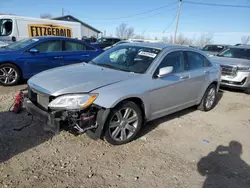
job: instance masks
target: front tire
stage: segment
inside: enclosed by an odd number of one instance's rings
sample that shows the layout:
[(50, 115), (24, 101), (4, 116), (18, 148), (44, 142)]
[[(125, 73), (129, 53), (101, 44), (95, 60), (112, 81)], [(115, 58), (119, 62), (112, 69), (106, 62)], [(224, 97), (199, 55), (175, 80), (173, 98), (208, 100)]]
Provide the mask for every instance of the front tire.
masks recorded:
[(16, 66), (12, 64), (7, 63), (5, 64), (0, 65), (0, 84), (4, 85), (5, 86), (12, 86), (18, 84), (18, 82), (19, 82), (21, 78), (21, 74), (20, 70)]
[(199, 110), (204, 111), (209, 111), (214, 108), (215, 104), (216, 105), (217, 96), (217, 92), (216, 88), (217, 89), (215, 84), (213, 84), (209, 86), (204, 95), (201, 102), (198, 107)]
[(105, 124), (105, 130), (104, 137), (107, 142), (113, 145), (120, 145), (125, 144), (135, 139), (142, 126), (143, 119), (141, 110), (140, 109), (134, 102), (128, 101), (122, 103), (113, 109), (111, 111)]

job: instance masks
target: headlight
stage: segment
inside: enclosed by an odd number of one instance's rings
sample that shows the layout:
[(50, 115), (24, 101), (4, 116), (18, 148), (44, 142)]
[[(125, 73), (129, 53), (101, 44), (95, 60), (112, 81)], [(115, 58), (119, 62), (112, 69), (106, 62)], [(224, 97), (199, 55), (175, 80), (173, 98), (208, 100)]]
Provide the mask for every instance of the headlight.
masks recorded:
[(55, 99), (51, 102), (50, 102), (48, 106), (53, 109), (63, 109), (76, 110), (83, 109), (87, 107), (95, 101), (95, 100), (98, 96), (98, 94), (69, 94), (71, 95), (66, 95), (60, 96)]

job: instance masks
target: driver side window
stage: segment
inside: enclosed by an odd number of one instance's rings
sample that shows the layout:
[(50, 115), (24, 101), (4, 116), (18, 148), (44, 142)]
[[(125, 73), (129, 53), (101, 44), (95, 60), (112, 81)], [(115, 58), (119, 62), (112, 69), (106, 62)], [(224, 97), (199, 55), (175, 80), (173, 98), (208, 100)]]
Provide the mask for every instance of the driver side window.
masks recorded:
[(173, 68), (172, 74), (173, 73), (179, 73), (184, 71), (184, 67), (183, 52), (181, 51), (174, 51), (176, 52), (172, 52), (168, 54), (167, 54), (160, 64), (156, 70), (155, 74), (153, 75), (157, 75), (159, 74), (159, 70), (162, 68), (170, 66), (174, 67)]

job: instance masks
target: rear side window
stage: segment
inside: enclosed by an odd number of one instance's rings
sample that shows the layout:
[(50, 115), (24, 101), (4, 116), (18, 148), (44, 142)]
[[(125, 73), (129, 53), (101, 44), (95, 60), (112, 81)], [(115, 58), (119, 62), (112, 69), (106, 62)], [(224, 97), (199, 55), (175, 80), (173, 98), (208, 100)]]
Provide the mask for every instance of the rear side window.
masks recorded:
[(62, 51), (62, 47), (61, 42), (60, 40), (57, 40), (53, 41), (49, 41), (43, 42), (35, 46), (35, 48), (39, 50), (39, 52), (55, 52)]
[(184, 66), (183, 53), (180, 51), (175, 51), (177, 52), (172, 52), (166, 55), (165, 57), (160, 64), (155, 73), (156, 76), (158, 74), (160, 69), (164, 67), (172, 66), (173, 68), (172, 74), (173, 73), (179, 73), (184, 71)]
[(95, 49), (89, 46), (82, 43), (80, 43), (72, 41), (65, 41), (65, 51), (82, 51), (91, 50), (95, 50)]
[(204, 67), (204, 61), (203, 57), (199, 54), (195, 52), (186, 52), (187, 60), (185, 69), (188, 70), (192, 70), (202, 68)]

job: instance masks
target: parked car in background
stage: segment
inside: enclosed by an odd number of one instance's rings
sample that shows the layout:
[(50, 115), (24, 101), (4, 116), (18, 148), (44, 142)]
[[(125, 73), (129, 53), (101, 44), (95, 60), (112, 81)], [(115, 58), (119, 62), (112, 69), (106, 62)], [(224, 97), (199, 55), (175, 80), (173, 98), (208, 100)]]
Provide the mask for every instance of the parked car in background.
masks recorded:
[(225, 87), (229, 87), (241, 89), (245, 91), (246, 93), (250, 94), (250, 45), (241, 45), (237, 46), (232, 46), (217, 55), (218, 56), (211, 57), (211, 60), (215, 62), (220, 64), (222, 69), (222, 76), (221, 85)]
[(92, 36), (93, 37), (88, 37), (84, 36), (83, 35), (82, 40), (89, 43), (96, 42), (97, 41), (96, 37)]
[(215, 44), (211, 44), (213, 45), (208, 45), (204, 46), (201, 50), (205, 52), (206, 53), (208, 54), (206, 55), (216, 55), (223, 50), (227, 48), (228, 48), (229, 45), (223, 45)]
[(83, 62), (87, 62), (91, 60), (102, 52), (103, 50), (90, 44), (88, 44), (80, 40), (63, 37), (36, 37), (28, 39), (24, 39), (4, 47), (0, 48), (0, 84), (7, 86), (14, 85), (18, 83), (21, 79), (27, 79), (36, 74), (42, 71), (60, 66)]
[(122, 40), (116, 43), (111, 46), (106, 47), (102, 50), (106, 50), (118, 45), (126, 43), (140, 42), (143, 42), (143, 40), (135, 40), (137, 41), (131, 40)]
[(28, 82), (29, 89), (28, 94), (29, 98), (25, 99), (25, 106), (28, 112), (32, 114), (45, 123), (47, 129), (57, 132), (62, 128), (62, 123), (66, 126), (68, 130), (74, 131), (78, 134), (86, 132), (92, 138), (96, 139), (102, 136), (110, 143), (115, 145), (124, 144), (136, 138), (141, 128), (147, 122), (189, 107), (197, 105), (200, 110), (207, 111), (211, 110), (216, 104), (216, 98), (220, 82), (220, 66), (211, 62), (205, 53), (196, 49), (182, 46), (159, 43), (125, 43), (114, 47), (104, 52), (95, 58), (88, 64), (80, 64), (49, 70), (33, 76)]
[(101, 48), (102, 49), (104, 49), (106, 47), (111, 46), (116, 43), (122, 40), (120, 38), (110, 37), (102, 37), (98, 39), (97, 42), (93, 43), (92, 44)]

